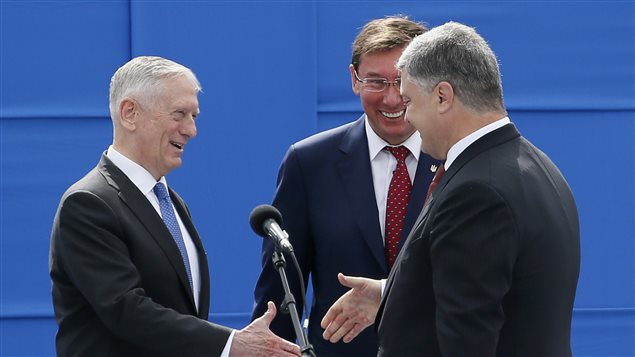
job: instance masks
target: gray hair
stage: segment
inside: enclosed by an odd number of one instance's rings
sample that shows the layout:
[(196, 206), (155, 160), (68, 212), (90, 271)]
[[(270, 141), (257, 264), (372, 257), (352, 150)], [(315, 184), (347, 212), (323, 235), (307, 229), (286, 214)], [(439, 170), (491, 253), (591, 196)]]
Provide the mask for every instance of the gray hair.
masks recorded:
[(456, 95), (464, 105), (478, 112), (505, 111), (503, 101), (501, 77), (497, 60), (493, 52), (484, 39), (472, 28), (456, 22), (448, 22), (417, 37), (408, 45), (397, 63), (397, 69), (406, 73), (413, 83), (426, 93), (430, 93), (439, 82), (445, 81), (451, 84)]
[(146, 105), (155, 105), (157, 100), (161, 97), (164, 87), (160, 82), (166, 79), (178, 78), (184, 76), (191, 81), (197, 92), (201, 92), (201, 86), (195, 75), (189, 68), (165, 58), (153, 56), (139, 56), (131, 60), (119, 68), (115, 73), (111, 79), (110, 87), (109, 104), (111, 116), (113, 120), (119, 119), (119, 107), (123, 99), (128, 97), (136, 99)]

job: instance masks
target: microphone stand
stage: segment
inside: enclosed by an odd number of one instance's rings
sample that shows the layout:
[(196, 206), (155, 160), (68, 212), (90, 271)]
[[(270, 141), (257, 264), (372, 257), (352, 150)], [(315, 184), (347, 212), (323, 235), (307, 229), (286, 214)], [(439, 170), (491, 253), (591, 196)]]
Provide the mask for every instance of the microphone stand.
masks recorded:
[(289, 284), (285, 272), (286, 262), (282, 253), (276, 245), (276, 248), (272, 255), (272, 260), (275, 268), (278, 270), (285, 293), (285, 296), (280, 306), (283, 313), (290, 313), (296, 335), (303, 357), (316, 357), (314, 350), (312, 345), (308, 343), (308, 339), (304, 331), (301, 326), (296, 307), (296, 302), (294, 297), (290, 290)]

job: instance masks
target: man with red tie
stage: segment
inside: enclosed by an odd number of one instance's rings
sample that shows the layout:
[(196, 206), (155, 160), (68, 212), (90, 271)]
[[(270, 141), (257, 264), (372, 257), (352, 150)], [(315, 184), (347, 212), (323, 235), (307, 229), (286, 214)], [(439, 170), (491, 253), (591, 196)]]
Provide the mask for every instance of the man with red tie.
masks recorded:
[(418, 37), (404, 51), (397, 64), (402, 76), (401, 92), (407, 107), (406, 118), (421, 134), (423, 151), (438, 159), (445, 160), (445, 172), (437, 183), (407, 239), (384, 286), (379, 280), (339, 275), (341, 283), (352, 288), (331, 307), (322, 322), (325, 339), (350, 341), (362, 330), (374, 322), (379, 338), (379, 356), (571, 356), (570, 337), (572, 312), (580, 265), (579, 225), (577, 209), (571, 190), (559, 170), (549, 158), (521, 135), (508, 117), (503, 102), (501, 78), (496, 57), (485, 41), (474, 29), (451, 21)]
[[(351, 344), (331, 344), (323, 340), (320, 322), (327, 310), (346, 290), (337, 281), (337, 272), (386, 279), (405, 238), (421, 209), (427, 188), (439, 162), (420, 151), (421, 139), (411, 124), (404, 120), (405, 106), (399, 91), (400, 77), (394, 65), (407, 44), (427, 29), (422, 25), (403, 17), (388, 17), (371, 21), (364, 26), (354, 41), (352, 57), (349, 69), (352, 90), (360, 99), (365, 114), (355, 121), (317, 134), (291, 145), (281, 165), (273, 204), (283, 215), (284, 229), (288, 232), (306, 284), (311, 276), (314, 299), (309, 317), (308, 337), (318, 356), (364, 357), (377, 355), (377, 335), (369, 329)], [(270, 262), (274, 245), (265, 239), (262, 257), (263, 267), (255, 291), (254, 319), (265, 311), (268, 299), (280, 304), (284, 295), (278, 274)], [(290, 340), (296, 339), (290, 316), (279, 315), (271, 324), (272, 331)], [(300, 312), (303, 307), (296, 269), (287, 268), (288, 279)]]

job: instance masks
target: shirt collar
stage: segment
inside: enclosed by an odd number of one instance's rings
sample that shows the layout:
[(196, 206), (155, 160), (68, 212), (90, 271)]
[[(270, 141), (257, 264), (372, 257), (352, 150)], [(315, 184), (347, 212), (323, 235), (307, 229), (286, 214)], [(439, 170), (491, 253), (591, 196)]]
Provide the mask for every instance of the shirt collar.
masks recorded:
[[(108, 149), (106, 155), (133, 183), (145, 195), (152, 191), (157, 182), (151, 174), (144, 168), (120, 153), (111, 145)], [(167, 182), (164, 175), (158, 182), (162, 182), (167, 188)]]
[[(388, 144), (385, 140), (378, 136), (376, 132), (372, 128), (369, 123), (368, 117), (364, 114), (365, 120), (365, 127), (369, 150), (370, 158), (371, 161), (382, 151), (385, 146), (395, 146)], [(407, 139), (399, 145), (405, 146), (410, 152), (414, 158), (414, 159), (418, 161), (421, 150), (421, 138), (416, 131)]]
[(449, 149), (446, 160), (444, 166), (446, 171), (447, 171), (455, 159), (468, 147), (473, 143), (482, 137), (491, 132), (502, 127), (503, 126), (510, 123), (510, 119), (508, 117), (504, 117), (481, 128), (473, 132), (460, 140)]

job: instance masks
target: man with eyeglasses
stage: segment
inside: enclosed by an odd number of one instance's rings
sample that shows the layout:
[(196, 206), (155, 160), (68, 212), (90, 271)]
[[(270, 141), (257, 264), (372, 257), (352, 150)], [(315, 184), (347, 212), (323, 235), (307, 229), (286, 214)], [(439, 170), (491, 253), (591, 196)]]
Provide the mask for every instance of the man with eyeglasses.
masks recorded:
[[(313, 290), (313, 299), (309, 320), (309, 340), (318, 356), (376, 356), (378, 346), (376, 333), (369, 328), (350, 343), (331, 344), (323, 339), (320, 322), (328, 309), (347, 289), (338, 282), (337, 273), (381, 279), (386, 278), (401, 246), (422, 208), (428, 186), (440, 163), (420, 151), (421, 139), (411, 124), (404, 120), (405, 106), (400, 93), (400, 76), (395, 65), (406, 45), (415, 37), (425, 32), (425, 27), (404, 17), (388, 17), (367, 23), (355, 39), (350, 70), (353, 92), (360, 97), (364, 113), (358, 120), (315, 135), (294, 144), (290, 147), (281, 165), (273, 205), (280, 210), (284, 218), (284, 227), (289, 234), (306, 283), (311, 275)], [(266, 239), (263, 244), (262, 260), (263, 268), (255, 290), (254, 319), (266, 310), (266, 301), (282, 302), (284, 294), (278, 275), (271, 262), (274, 245)], [(279, 314), (269, 327), (278, 335), (292, 341), (296, 338), (290, 317)], [(288, 279), (299, 311), (303, 310), (298, 276), (294, 269), (287, 269)]]

